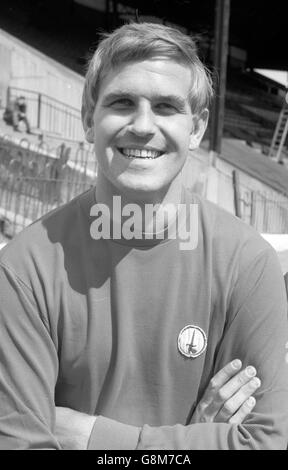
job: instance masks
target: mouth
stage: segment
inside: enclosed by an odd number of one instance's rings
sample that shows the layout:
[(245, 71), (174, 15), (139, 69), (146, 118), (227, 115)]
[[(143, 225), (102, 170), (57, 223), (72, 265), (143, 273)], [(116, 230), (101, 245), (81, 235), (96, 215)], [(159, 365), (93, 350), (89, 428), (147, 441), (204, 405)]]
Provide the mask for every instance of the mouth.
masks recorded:
[(159, 158), (165, 153), (160, 151), (148, 149), (142, 149), (122, 148), (118, 148), (118, 150), (125, 158), (132, 159), (145, 159), (154, 160)]

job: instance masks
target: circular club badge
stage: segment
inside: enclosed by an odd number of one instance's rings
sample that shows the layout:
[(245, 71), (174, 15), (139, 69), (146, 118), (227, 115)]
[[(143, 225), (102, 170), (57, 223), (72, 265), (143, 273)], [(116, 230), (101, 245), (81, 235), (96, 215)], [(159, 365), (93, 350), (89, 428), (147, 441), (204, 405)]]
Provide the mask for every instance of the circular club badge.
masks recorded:
[(205, 350), (207, 346), (207, 338), (205, 332), (198, 326), (189, 325), (184, 327), (179, 334), (178, 339), (178, 349), (181, 354), (188, 358), (196, 358), (202, 354)]

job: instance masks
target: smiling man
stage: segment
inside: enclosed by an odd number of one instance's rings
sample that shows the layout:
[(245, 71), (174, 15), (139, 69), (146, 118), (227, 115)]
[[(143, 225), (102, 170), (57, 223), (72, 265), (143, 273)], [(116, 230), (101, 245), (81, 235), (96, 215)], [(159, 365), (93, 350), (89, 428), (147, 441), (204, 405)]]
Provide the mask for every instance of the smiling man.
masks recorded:
[[(0, 351), (1, 355), (0, 448), (139, 449), (286, 449), (288, 430), (287, 317), (284, 282), (275, 252), (255, 231), (234, 217), (182, 188), (181, 173), (189, 152), (199, 146), (207, 125), (209, 104), (213, 93), (209, 74), (199, 59), (193, 40), (177, 30), (163, 26), (145, 23), (125, 25), (103, 39), (90, 62), (83, 95), (82, 118), (87, 140), (94, 144), (98, 167), (96, 186), (33, 224), (7, 246), (0, 255)], [(194, 234), (195, 242), (187, 249), (181, 249), (181, 228), (184, 223)], [(115, 229), (102, 237), (105, 220)]]

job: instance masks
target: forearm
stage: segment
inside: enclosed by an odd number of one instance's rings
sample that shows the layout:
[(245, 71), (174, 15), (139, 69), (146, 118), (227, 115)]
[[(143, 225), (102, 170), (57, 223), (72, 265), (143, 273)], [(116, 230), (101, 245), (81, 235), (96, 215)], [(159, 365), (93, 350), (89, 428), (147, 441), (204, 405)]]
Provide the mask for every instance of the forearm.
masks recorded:
[(65, 407), (56, 407), (56, 417), (55, 436), (62, 450), (86, 450), (88, 447), (88, 443), (95, 423), (96, 417)]
[(153, 426), (145, 425), (141, 428), (123, 424), (107, 418), (102, 417), (98, 417), (95, 422), (88, 445), (88, 450), (165, 450), (253, 450), (257, 449), (270, 450), (277, 450), (286, 449), (287, 445), (287, 438), (280, 428), (272, 429), (272, 421), (270, 421), (271, 426), (250, 424), (237, 425), (233, 425), (225, 423), (197, 423), (186, 426), (179, 424), (172, 426)]
[(95, 421), (88, 444), (88, 450), (133, 450), (137, 448), (141, 430), (142, 428), (121, 423), (111, 419), (106, 418), (102, 416), (98, 416)]
[(166, 449), (175, 450), (276, 450), (285, 450), (287, 447), (287, 438), (284, 434), (270, 433), (265, 431), (265, 426), (236, 425), (232, 425), (224, 423), (198, 423), (187, 426), (179, 425), (172, 426), (152, 427), (145, 425), (141, 431), (139, 443), (136, 450), (162, 450)]
[(60, 445), (63, 450), (127, 450), (136, 449), (139, 440), (140, 428), (122, 423), (102, 416), (92, 416), (69, 408), (61, 407), (56, 407), (56, 417), (55, 436)]
[[(123, 424), (107, 418), (101, 417), (97, 417), (88, 445), (88, 450), (162, 450), (166, 449), (175, 450), (182, 450), (187, 449), (194, 450), (203, 449), (207, 450), (214, 449), (228, 449), (229, 437), (232, 433), (233, 441), (239, 441), (234, 435), (239, 433), (237, 426), (232, 426), (224, 423), (218, 424), (214, 423), (196, 424), (185, 426), (180, 424), (172, 426), (153, 426), (145, 425), (141, 428)], [(233, 448), (251, 448), (251, 440), (247, 434), (247, 439), (243, 438), (242, 446), (239, 442)]]

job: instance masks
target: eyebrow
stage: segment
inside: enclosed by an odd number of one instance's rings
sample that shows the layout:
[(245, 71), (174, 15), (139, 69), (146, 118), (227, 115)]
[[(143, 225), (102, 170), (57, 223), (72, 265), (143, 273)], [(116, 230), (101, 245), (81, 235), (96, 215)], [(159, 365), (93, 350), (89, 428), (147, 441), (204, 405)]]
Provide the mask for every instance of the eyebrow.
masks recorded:
[[(166, 101), (170, 103), (172, 103), (178, 106), (182, 109), (186, 107), (186, 103), (185, 99), (177, 95), (171, 94), (166, 95), (162, 94), (155, 94), (153, 95), (152, 96), (152, 100), (157, 102), (162, 101)], [(109, 93), (105, 96), (104, 95), (103, 104), (119, 99), (125, 99), (129, 98), (136, 99), (140, 96), (135, 93), (130, 92), (123, 90), (113, 92)]]

